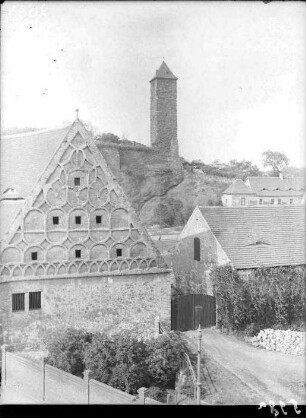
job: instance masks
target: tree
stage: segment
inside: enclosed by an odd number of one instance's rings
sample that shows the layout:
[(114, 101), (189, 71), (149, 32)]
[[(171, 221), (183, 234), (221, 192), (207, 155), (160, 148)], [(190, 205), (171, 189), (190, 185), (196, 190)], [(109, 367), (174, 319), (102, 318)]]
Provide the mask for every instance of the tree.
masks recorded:
[(283, 169), (289, 165), (289, 159), (285, 154), (278, 152), (274, 152), (270, 150), (267, 150), (262, 154), (264, 167), (271, 167), (274, 175), (278, 176)]
[(82, 373), (84, 370), (84, 353), (86, 345), (90, 343), (92, 339), (92, 334), (84, 330), (80, 330), (72, 328), (64, 329), (64, 330), (52, 338), (47, 343), (48, 353), (47, 363), (53, 366), (75, 375), (82, 377)]

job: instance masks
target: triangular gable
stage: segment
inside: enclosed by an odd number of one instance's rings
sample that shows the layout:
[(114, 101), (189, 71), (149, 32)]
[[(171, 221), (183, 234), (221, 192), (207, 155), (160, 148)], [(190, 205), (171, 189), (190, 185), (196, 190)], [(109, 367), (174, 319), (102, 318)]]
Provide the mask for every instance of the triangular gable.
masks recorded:
[(164, 268), (164, 262), (141, 223), (102, 155), (97, 148), (90, 134), (81, 122), (77, 119), (72, 126), (31, 193), (26, 199), (23, 207), (13, 222), (2, 243), (1, 262), (4, 266), (1, 271), (1, 275), (16, 276), (48, 276), (90, 274), (115, 274)]

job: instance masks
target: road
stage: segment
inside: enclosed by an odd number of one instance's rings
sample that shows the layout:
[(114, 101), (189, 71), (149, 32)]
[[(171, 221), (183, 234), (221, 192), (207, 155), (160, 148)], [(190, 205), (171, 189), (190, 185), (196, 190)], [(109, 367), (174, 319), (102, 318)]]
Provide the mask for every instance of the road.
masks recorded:
[[(208, 395), (204, 399), (207, 403), (220, 404), (259, 404), (264, 401), (267, 405), (271, 399), (278, 405), (281, 400), (285, 403), (293, 399), (300, 405), (306, 403), (305, 386), (305, 358), (301, 356), (288, 355), (255, 347), (232, 335), (223, 334), (213, 328), (202, 330), (203, 366), (203, 371), (207, 378)], [(188, 331), (181, 334), (194, 352), (197, 346), (197, 331)]]

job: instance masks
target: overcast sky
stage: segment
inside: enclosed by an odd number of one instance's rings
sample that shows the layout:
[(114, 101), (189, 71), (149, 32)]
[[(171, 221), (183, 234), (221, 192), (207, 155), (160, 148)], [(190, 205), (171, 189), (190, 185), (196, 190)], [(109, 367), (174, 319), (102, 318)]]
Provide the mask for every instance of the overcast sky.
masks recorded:
[(232, 159), (249, 159), (260, 166), (262, 152), (269, 149), (283, 152), (289, 156), (292, 165), (305, 166), (305, 49), (306, 4), (301, 2), (191, 2), (25, 2), (7, 2), (2, 5), (1, 118), (2, 129), (31, 127), (44, 128), (61, 126), (74, 121), (76, 108), (80, 109), (79, 117), (85, 122), (89, 122), (101, 132), (110, 132), (146, 144), (150, 142), (150, 80), (164, 59), (178, 79), (178, 136), (181, 155), (189, 160), (198, 159), (208, 163), (216, 159), (226, 162)]

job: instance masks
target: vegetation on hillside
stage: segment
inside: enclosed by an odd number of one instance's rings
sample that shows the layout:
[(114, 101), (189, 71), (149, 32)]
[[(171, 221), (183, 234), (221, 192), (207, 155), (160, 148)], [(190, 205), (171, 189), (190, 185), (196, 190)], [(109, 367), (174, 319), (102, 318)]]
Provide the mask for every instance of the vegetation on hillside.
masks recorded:
[(216, 267), (212, 270), (211, 277), (217, 304), (217, 310), (218, 326), (227, 330), (238, 331), (243, 331), (250, 335), (254, 335), (261, 329), (267, 328), (282, 329), (303, 329), (306, 311), (305, 292), (305, 268), (283, 267), (262, 268), (254, 269), (247, 278), (241, 277), (235, 269), (229, 265)]

